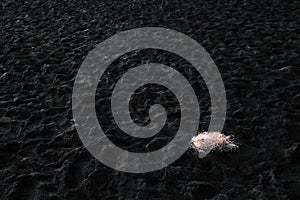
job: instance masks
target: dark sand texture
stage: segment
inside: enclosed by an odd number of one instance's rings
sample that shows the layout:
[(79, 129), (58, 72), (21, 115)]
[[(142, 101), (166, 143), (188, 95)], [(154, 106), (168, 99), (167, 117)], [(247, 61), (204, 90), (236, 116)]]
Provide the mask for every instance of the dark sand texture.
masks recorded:
[[(242, 1), (234, 0), (199, 0), (177, 1), (127, 0), (106, 1), (88, 0), (84, 1), (44, 0), (23, 1), (2, 0), (0, 12), (1, 30), (0, 47), (0, 199), (6, 200), (107, 199), (151, 199), (181, 199), (211, 199), (215, 200), (236, 199), (300, 199), (300, 34), (300, 0), (277, 1), (263, 0)], [(227, 135), (233, 134), (240, 145), (239, 150), (229, 153), (215, 152), (200, 160), (191, 148), (183, 156), (171, 165), (161, 170), (144, 174), (132, 174), (115, 171), (98, 162), (83, 146), (73, 125), (71, 104), (72, 88), (77, 71), (86, 56), (97, 44), (122, 30), (148, 26), (163, 27), (176, 30), (189, 36), (201, 44), (211, 56), (218, 67), (224, 81), (228, 104), (227, 117), (223, 132)], [(110, 139), (123, 148), (132, 151), (141, 151), (154, 150), (165, 144), (172, 137), (177, 128), (177, 100), (170, 94), (165, 97), (173, 108), (169, 129), (158, 138), (154, 138), (150, 141), (129, 139), (124, 136), (117, 135), (109, 120), (102, 119), (102, 123), (106, 126)], [(114, 66), (132, 65), (152, 61), (189, 67), (188, 63), (165, 52), (155, 51), (150, 49), (131, 53), (115, 62)], [(197, 86), (202, 113), (200, 130), (205, 130), (209, 121), (209, 99), (205, 85), (198, 75), (190, 73), (190, 81)], [(109, 112), (109, 105), (105, 104), (105, 90), (98, 87), (97, 112)], [(146, 114), (142, 113), (142, 120), (134, 107), (132, 117), (139, 123), (147, 122)], [(160, 87), (146, 87), (146, 91), (155, 93)], [(137, 97), (143, 100), (146, 94), (143, 89)], [(162, 97), (158, 95), (154, 101), (162, 101)]]

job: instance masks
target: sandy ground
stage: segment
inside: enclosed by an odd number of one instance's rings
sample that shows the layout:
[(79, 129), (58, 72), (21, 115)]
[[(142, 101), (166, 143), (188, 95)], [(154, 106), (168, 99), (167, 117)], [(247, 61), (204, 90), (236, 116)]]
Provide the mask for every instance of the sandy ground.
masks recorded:
[[(109, 199), (216, 199), (300, 199), (300, 93), (300, 2), (296, 0), (280, 1), (195, 0), (181, 1), (119, 0), (113, 1), (79, 0), (75, 1), (49, 0), (18, 1), (6, 0), (1, 1), (0, 103), (0, 200)], [(200, 43), (212, 57), (219, 69), (225, 84), (227, 99), (227, 117), (223, 132), (227, 135), (233, 134), (240, 145), (239, 150), (224, 153), (215, 152), (200, 160), (193, 149), (188, 150), (183, 156), (171, 165), (158, 171), (144, 174), (132, 174), (115, 171), (98, 162), (83, 146), (74, 127), (72, 119), (71, 100), (73, 83), (78, 69), (90, 50), (97, 44), (122, 30), (149, 26), (164, 27), (179, 31), (191, 37)], [(159, 148), (171, 140), (178, 127), (178, 103), (172, 94), (163, 88), (153, 85), (139, 92), (132, 105), (145, 102), (146, 95), (153, 94), (150, 103), (164, 102), (169, 111), (168, 126), (159, 136), (148, 139), (133, 139), (120, 132), (111, 119), (108, 94), (109, 88), (99, 87), (97, 93), (97, 112), (99, 121), (112, 141), (119, 146), (130, 151), (139, 152), (151, 151)], [(149, 49), (130, 53), (119, 59), (112, 65), (118, 70), (118, 66), (132, 67), (138, 64), (154, 61), (183, 68), (190, 68), (189, 63), (169, 53)], [(205, 130), (208, 126), (210, 110), (209, 95), (199, 74), (182, 71), (194, 86), (200, 100), (201, 116), (199, 131)], [(147, 109), (140, 113), (133, 106), (132, 115), (136, 123), (147, 123)]]

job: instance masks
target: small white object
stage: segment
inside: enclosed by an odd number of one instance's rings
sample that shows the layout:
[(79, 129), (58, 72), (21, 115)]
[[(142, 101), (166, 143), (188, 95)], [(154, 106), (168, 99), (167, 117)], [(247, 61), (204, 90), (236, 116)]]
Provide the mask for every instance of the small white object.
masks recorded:
[(228, 136), (225, 135), (219, 132), (203, 132), (195, 136), (191, 139), (191, 144), (193, 148), (199, 152), (199, 157), (202, 158), (206, 156), (210, 151), (215, 150), (230, 151), (238, 148), (238, 145), (233, 142), (234, 137), (232, 135)]

